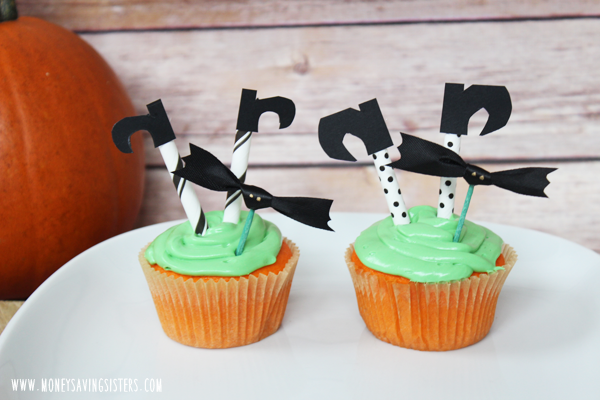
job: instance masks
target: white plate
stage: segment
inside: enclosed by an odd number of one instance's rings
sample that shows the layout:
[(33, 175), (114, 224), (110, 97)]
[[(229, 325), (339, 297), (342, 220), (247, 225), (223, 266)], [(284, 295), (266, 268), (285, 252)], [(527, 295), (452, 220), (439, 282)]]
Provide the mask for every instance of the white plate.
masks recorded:
[[(573, 243), (536, 231), (485, 223), (515, 248), (520, 257), (500, 296), (495, 323), (485, 340), (465, 349), (440, 353), (402, 349), (375, 339), (366, 328), (358, 312), (351, 279), (343, 261), (343, 252), (360, 232), (383, 215), (337, 213), (331, 223), (337, 233), (311, 229), (275, 213), (267, 215), (302, 251), (282, 327), (275, 334), (256, 344), (227, 350), (209, 350), (186, 347), (167, 338), (161, 328), (136, 255), (141, 248), (173, 223), (164, 223), (129, 232), (101, 243), (73, 259), (46, 281), (19, 310), (0, 337), (0, 399), (164, 398), (169, 399), (363, 399), (367, 398), (530, 399), (598, 398), (600, 394), (600, 298), (597, 286), (600, 269), (600, 255)], [(61, 389), (68, 390), (88, 379), (119, 384), (118, 378), (131, 379), (137, 392), (55, 393), (41, 392), (41, 379), (69, 379)], [(13, 391), (11, 379), (37, 379), (34, 392)], [(161, 383), (162, 393), (147, 393), (150, 382)]]

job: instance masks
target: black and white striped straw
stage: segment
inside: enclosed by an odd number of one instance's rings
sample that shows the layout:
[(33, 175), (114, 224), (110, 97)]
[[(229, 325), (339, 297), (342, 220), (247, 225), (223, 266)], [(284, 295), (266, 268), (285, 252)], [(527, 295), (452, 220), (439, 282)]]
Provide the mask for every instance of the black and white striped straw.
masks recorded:
[[(254, 132), (258, 132), (258, 123), (261, 115), (266, 112), (275, 112), (279, 117), (280, 125), (280, 129), (288, 127), (293, 121), (295, 114), (295, 105), (291, 100), (280, 96), (262, 99), (257, 99), (257, 90), (242, 89), (237, 122), (237, 132), (235, 136), (234, 146), (231, 166), (231, 170), (242, 183), (245, 182), (248, 165), (252, 134)], [(242, 199), (240, 191), (236, 190), (227, 193), (226, 202), (224, 210), (223, 222), (238, 224), (240, 216)]]
[(183, 168), (183, 163), (174, 141), (172, 141), (158, 147), (168, 170), (187, 217), (191, 224), (196, 234), (201, 235), (205, 235), (208, 225), (204, 211), (201, 206), (200, 202), (194, 190), (192, 185), (186, 185), (186, 180), (173, 174), (172, 171)]
[[(240, 131), (238, 130), (235, 137), (231, 167), (231, 170), (239, 180), (243, 183), (245, 182), (251, 143), (252, 131)], [(237, 224), (239, 221), (241, 209), (242, 199), (240, 190), (228, 191), (226, 201), (224, 212), (223, 222), (228, 222)]]

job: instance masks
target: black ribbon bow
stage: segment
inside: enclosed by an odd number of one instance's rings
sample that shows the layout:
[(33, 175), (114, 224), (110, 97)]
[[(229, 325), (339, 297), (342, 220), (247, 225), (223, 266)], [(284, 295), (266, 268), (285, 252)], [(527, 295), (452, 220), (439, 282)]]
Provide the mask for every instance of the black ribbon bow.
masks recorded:
[(190, 155), (183, 158), (186, 167), (172, 172), (176, 175), (210, 190), (223, 191), (240, 190), (247, 208), (255, 210), (270, 207), (284, 215), (299, 222), (316, 228), (333, 231), (327, 224), (330, 219), (329, 213), (333, 201), (328, 199), (300, 197), (280, 197), (274, 196), (260, 187), (244, 184), (219, 160), (209, 152), (190, 143)]
[(389, 164), (394, 168), (429, 175), (444, 177), (463, 177), (471, 185), (493, 185), (521, 194), (540, 197), (547, 197), (544, 191), (548, 184), (547, 175), (557, 168), (535, 168), (531, 167), (495, 172), (491, 173), (475, 165), (466, 163), (460, 156), (453, 151), (437, 144), (401, 132), (402, 143), (398, 148), (401, 155), (400, 159)]

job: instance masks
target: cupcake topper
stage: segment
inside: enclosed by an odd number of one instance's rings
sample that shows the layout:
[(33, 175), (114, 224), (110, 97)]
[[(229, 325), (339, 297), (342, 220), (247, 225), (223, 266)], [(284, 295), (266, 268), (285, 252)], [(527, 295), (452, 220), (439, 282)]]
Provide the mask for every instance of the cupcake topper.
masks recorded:
[[(488, 113), (489, 117), (480, 135), (486, 135), (505, 126), (509, 119), (512, 109), (511, 98), (505, 86), (472, 85), (464, 91), (464, 84), (446, 83), (445, 87), (442, 114), (440, 128), (440, 132), (445, 133), (444, 145), (458, 154), (460, 150), (461, 135), (467, 135), (469, 119), (478, 111), (484, 108)], [(456, 185), (456, 178), (448, 177), (441, 177), (438, 206), (438, 218), (450, 218), (454, 209), (454, 200)]]
[[(159, 148), (168, 171), (174, 170), (182, 166), (182, 162), (175, 144), (175, 135), (165, 110), (160, 99), (147, 105), (149, 115), (127, 117), (119, 121), (113, 126), (112, 133), (113, 141), (119, 150), (125, 153), (132, 153), (130, 139), (133, 134), (141, 129), (149, 132), (154, 142), (154, 146)], [(208, 228), (208, 224), (198, 199), (192, 187), (185, 185), (186, 181), (178, 176), (171, 174), (171, 178), (179, 196), (187, 216), (196, 234), (204, 235)]]
[(169, 121), (165, 110), (160, 99), (147, 105), (149, 115), (144, 115), (124, 118), (116, 123), (113, 127), (112, 132), (113, 142), (120, 151), (124, 153), (133, 153), (131, 146), (131, 137), (136, 131), (143, 130), (150, 132), (155, 148), (159, 147), (175, 140), (175, 134)]
[(320, 119), (318, 129), (319, 141), (326, 154), (331, 158), (348, 161), (356, 161), (344, 145), (343, 140), (346, 134), (351, 134), (362, 140), (366, 147), (368, 154), (372, 156), (381, 185), (383, 189), (390, 212), (395, 225), (411, 223), (408, 215), (394, 171), (387, 165), (389, 161), (389, 154), (387, 150), (393, 143), (376, 99), (372, 99), (359, 105), (360, 111), (350, 108)]
[(445, 88), (441, 121), (439, 132), (453, 134), (458, 136), (467, 135), (468, 124), (471, 117), (479, 110), (484, 109), (488, 112), (489, 116), (487, 121), (484, 127), (480, 133), (480, 136), (484, 136), (505, 126), (509, 120), (512, 110), (512, 105), (510, 96), (506, 87), (502, 86), (478, 85), (472, 85), (464, 91), (464, 84), (446, 83)]
[(190, 144), (190, 155), (183, 158), (186, 167), (174, 171), (174, 174), (210, 190), (219, 191), (240, 191), (246, 205), (250, 210), (236, 255), (241, 254), (252, 220), (255, 210), (265, 208), (271, 208), (299, 222), (319, 229), (332, 230), (328, 225), (330, 211), (332, 200), (315, 198), (297, 197), (280, 197), (274, 196), (262, 188), (245, 184), (213, 155), (200, 147)]
[(454, 238), (455, 243), (460, 238), (460, 234), (475, 185), (494, 185), (521, 194), (540, 197), (547, 197), (543, 191), (549, 183), (546, 176), (557, 168), (522, 168), (491, 173), (475, 165), (467, 163), (457, 154), (451, 150), (437, 144), (407, 134), (401, 133), (403, 141), (399, 147), (402, 157), (398, 160), (391, 163), (391, 167), (422, 174), (447, 177), (462, 177), (470, 184), (469, 189)]
[[(270, 111), (276, 113), (279, 117), (279, 129), (287, 128), (292, 122), (296, 113), (296, 107), (293, 101), (280, 96), (261, 99), (256, 99), (256, 90), (242, 89), (242, 97), (240, 100), (240, 107), (238, 112), (237, 129), (233, 146), (233, 157), (231, 161), (231, 170), (243, 183), (246, 179), (246, 172), (248, 168), (248, 158), (250, 154), (250, 144), (252, 137), (252, 132), (258, 132), (258, 121), (263, 113)], [(240, 213), (242, 202), (239, 190), (227, 192), (227, 198), (225, 201), (225, 213), (223, 217), (223, 222), (230, 222), (237, 224), (240, 219)]]
[(289, 127), (293, 121), (295, 116), (295, 106), (292, 100), (280, 96), (262, 99), (258, 99), (256, 90), (243, 89), (240, 102), (236, 129), (242, 131), (258, 132), (258, 123), (262, 114), (266, 112), (275, 112), (279, 117), (280, 125), (279, 129)]

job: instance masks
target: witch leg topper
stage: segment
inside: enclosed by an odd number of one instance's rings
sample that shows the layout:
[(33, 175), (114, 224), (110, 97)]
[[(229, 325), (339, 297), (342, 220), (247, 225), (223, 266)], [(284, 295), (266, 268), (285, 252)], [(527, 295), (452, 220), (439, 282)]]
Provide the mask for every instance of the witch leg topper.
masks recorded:
[(362, 140), (366, 147), (368, 154), (372, 156), (373, 160), (394, 224), (398, 225), (410, 223), (408, 213), (393, 169), (387, 165), (390, 161), (388, 148), (392, 147), (393, 143), (376, 99), (372, 99), (359, 105), (360, 111), (350, 108), (328, 116), (321, 119), (319, 124), (318, 131), (320, 145), (328, 156), (335, 159), (350, 161), (356, 161), (343, 144), (343, 140), (346, 134), (351, 134)]
[[(165, 110), (160, 99), (147, 105), (149, 115), (126, 117), (115, 124), (112, 130), (113, 141), (119, 150), (125, 153), (132, 153), (130, 142), (131, 135), (140, 130), (145, 130), (149, 132), (155, 145), (160, 151), (168, 171), (173, 171), (183, 166), (181, 158), (174, 142), (175, 135)], [(204, 235), (208, 228), (208, 224), (196, 194), (191, 186), (186, 186), (186, 180), (170, 173), (171, 178), (189, 221), (196, 234)]]
[[(239, 178), (241, 182), (245, 181), (248, 164), (252, 132), (258, 132), (258, 124), (261, 115), (266, 112), (275, 112), (279, 117), (280, 129), (290, 126), (295, 116), (295, 105), (291, 100), (283, 97), (274, 97), (262, 99), (258, 99), (256, 90), (243, 89), (240, 102), (237, 123), (237, 132), (235, 138), (231, 167), (231, 171)], [(227, 193), (224, 215), (224, 222), (238, 223), (240, 215), (241, 203), (240, 190)]]
[[(445, 87), (441, 121), (440, 132), (445, 133), (444, 146), (459, 155), (461, 142), (461, 135), (467, 135), (469, 119), (478, 111), (484, 108), (488, 113), (489, 117), (480, 135), (482, 136), (504, 127), (508, 121), (512, 110), (512, 103), (507, 89), (503, 86), (495, 86), (473, 85), (464, 90), (464, 84), (446, 83)], [(450, 177), (442, 177), (440, 181), (439, 199), (437, 217), (448, 219), (453, 214), (456, 190), (456, 178)]]

